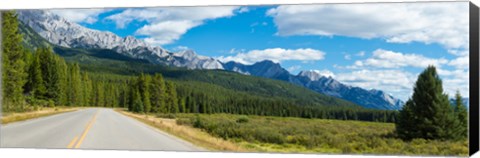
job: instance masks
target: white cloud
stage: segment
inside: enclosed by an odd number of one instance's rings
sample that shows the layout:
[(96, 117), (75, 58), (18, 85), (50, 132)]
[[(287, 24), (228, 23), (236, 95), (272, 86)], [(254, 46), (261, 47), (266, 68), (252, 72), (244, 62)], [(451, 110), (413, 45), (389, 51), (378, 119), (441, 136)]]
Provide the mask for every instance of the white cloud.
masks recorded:
[[(449, 60), (442, 58), (430, 58), (417, 54), (409, 54), (380, 49), (376, 49), (368, 59), (355, 61), (354, 64), (346, 67), (354, 71), (337, 75), (339, 80), (348, 84), (368, 89), (372, 88), (384, 90), (403, 100), (408, 99), (411, 95), (414, 83), (419, 75), (412, 72), (420, 73), (425, 68), (430, 65), (434, 65), (443, 82), (444, 91), (452, 97), (458, 89), (464, 97), (469, 97), (469, 70), (468, 56), (462, 56)], [(406, 67), (421, 68), (414, 71), (406, 71)]]
[(469, 50), (467, 49), (449, 49), (448, 52), (449, 53), (453, 55), (460, 56), (464, 56), (469, 55)]
[(405, 71), (397, 70), (370, 70), (365, 69), (361, 70), (345, 73), (340, 73), (336, 75), (338, 80), (349, 85), (361, 87), (365, 89), (371, 89), (373, 88), (383, 90), (390, 93), (394, 96), (403, 100), (407, 99), (411, 93), (416, 76), (411, 73)]
[(52, 12), (70, 21), (78, 23), (86, 23), (91, 24), (96, 22), (97, 20), (98, 22), (98, 15), (100, 15), (102, 13), (109, 11), (108, 9), (61, 9), (59, 10), (49, 10)]
[(439, 74), (443, 81), (443, 87), (445, 92), (451, 97), (453, 97), (457, 90), (458, 91), (463, 95), (461, 96), (468, 97), (469, 95), (469, 71), (467, 66), (467, 69), (459, 69), (451, 70), (437, 69), (438, 74)]
[(462, 56), (450, 61), (447, 65), (454, 66), (458, 69), (469, 69), (469, 57), (467, 56)]
[(149, 36), (149, 37), (144, 39), (145, 41), (146, 42), (155, 45), (161, 45), (170, 43), (179, 39), (181, 35), (185, 34), (188, 30), (189, 29), (194, 27), (200, 25), (200, 22), (198, 22), (185, 20), (183, 21), (167, 21), (149, 25), (146, 25), (137, 30), (136, 33), (138, 35), (142, 35)]
[(287, 70), (288, 71), (291, 73), (293, 73), (295, 71), (300, 69), (302, 67), (299, 65), (293, 65), (295, 66), (288, 67)]
[(322, 69), (324, 70), (310, 70), (321, 75), (322, 76), (335, 78), (335, 74), (333, 72), (326, 69)]
[(351, 55), (349, 54), (345, 54), (344, 57), (344, 59), (349, 60), (351, 60)]
[(234, 15), (238, 12), (240, 12), (238, 7), (228, 6), (224, 6), (220, 7), (175, 7), (159, 8), (137, 9), (127, 9), (120, 13), (112, 15), (106, 18), (107, 20), (111, 20), (115, 22), (116, 26), (120, 29), (124, 28), (133, 21), (144, 21), (148, 23), (136, 31), (136, 34), (146, 36), (145, 41), (151, 44), (160, 45), (169, 44), (177, 40), (190, 29), (203, 24), (207, 20), (211, 20), (219, 18), (230, 17)]
[(241, 7), (238, 11), (239, 13), (243, 13), (248, 12), (251, 10), (247, 7)]
[(309, 48), (294, 49), (272, 48), (261, 50), (252, 50), (248, 52), (244, 53), (238, 53), (234, 56), (229, 56), (223, 57), (225, 56), (216, 57), (220, 60), (224, 62), (230, 61), (234, 61), (239, 62), (245, 64), (252, 64), (259, 61), (268, 60), (279, 63), (279, 62), (287, 60), (312, 61), (317, 60), (323, 60), (325, 55), (322, 51)]
[(177, 52), (186, 50), (190, 50), (190, 48), (189, 47), (180, 45), (181, 46), (177, 46), (171, 49), (172, 51)]
[(373, 52), (373, 56), (365, 60), (360, 60), (355, 62), (351, 68), (358, 68), (368, 66), (382, 68), (395, 68), (406, 67), (410, 66), (413, 67), (424, 68), (430, 65), (435, 65), (433, 66), (439, 67), (443, 64), (448, 63), (448, 60), (442, 58), (438, 59), (428, 58), (421, 55), (415, 54), (406, 54), (398, 52), (389, 51), (389, 50), (378, 49)]
[(310, 35), (331, 36), (335, 35), (364, 38), (364, 39), (379, 38), (384, 38), (387, 42), (398, 43), (423, 42), (424, 43), (438, 43), (447, 48), (457, 48), (468, 49), (468, 26), (469, 22), (468, 15), (468, 2), (442, 2), (438, 3), (402, 3), (356, 4), (303, 5), (286, 5), (271, 9), (266, 14), (273, 17), (278, 30), (277, 34), (282, 36), (301, 35)]
[(355, 55), (361, 57), (365, 56), (365, 52), (364, 51), (360, 51), (360, 52)]

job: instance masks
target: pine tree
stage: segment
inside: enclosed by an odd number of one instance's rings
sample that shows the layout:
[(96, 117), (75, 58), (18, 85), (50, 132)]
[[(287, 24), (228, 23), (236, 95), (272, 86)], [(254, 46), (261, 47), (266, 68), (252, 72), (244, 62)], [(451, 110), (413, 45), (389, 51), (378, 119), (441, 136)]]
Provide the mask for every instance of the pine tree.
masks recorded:
[(451, 139), (455, 137), (455, 133), (452, 126), (456, 125), (456, 119), (452, 108), (450, 105), (448, 97), (443, 91), (442, 82), (436, 71), (435, 66), (430, 66), (420, 74), (415, 84), (413, 94), (411, 99), (409, 99), (400, 112), (399, 119), (396, 123), (396, 133), (403, 139), (409, 140), (414, 138), (435, 139)]
[(164, 113), (167, 111), (165, 105), (165, 82), (161, 74), (155, 74), (152, 80), (152, 85), (150, 89), (151, 99), (152, 111), (155, 112), (160, 112)]
[(103, 81), (97, 81), (96, 86), (96, 103), (98, 107), (104, 107), (105, 105), (105, 87)]
[(149, 113), (151, 110), (151, 100), (150, 93), (151, 81), (151, 77), (148, 75), (141, 74), (138, 79), (139, 85), (139, 89), (141, 94), (143, 106), (144, 107), (143, 110), (145, 110), (145, 113)]
[(46, 90), (42, 76), (41, 65), (39, 56), (40, 52), (43, 49), (37, 49), (36, 53), (35, 53), (31, 59), (31, 62), (28, 71), (28, 80), (27, 85), (25, 90), (26, 92), (31, 94), (37, 99), (44, 99), (44, 96), (46, 92)]
[(184, 97), (181, 99), (180, 100), (179, 107), (180, 105), (179, 110), (179, 112), (182, 113), (186, 113), (187, 112), (186, 105), (186, 98)]
[(133, 104), (133, 112), (140, 113), (144, 112), (144, 108), (142, 107), (144, 107), (141, 96), (140, 92), (137, 88), (134, 93)]
[(83, 72), (81, 76), (82, 76), (82, 85), (83, 91), (82, 89), (83, 97), (83, 102), (85, 106), (92, 106), (92, 100), (91, 102), (92, 95), (92, 91), (93, 87), (92, 82), (89, 77), (87, 73), (85, 72)]
[(80, 74), (80, 70), (79, 65), (75, 63), (76, 64), (69, 65), (68, 68), (69, 69), (68, 74), (69, 74), (68, 77), (67, 84), (68, 82), (67, 95), (67, 105), (72, 106), (83, 106), (83, 97), (82, 88), (81, 86), (82, 82)]
[(455, 96), (455, 115), (458, 120), (458, 123), (455, 130), (457, 135), (458, 136), (454, 138), (456, 139), (466, 139), (468, 136), (468, 113), (466, 108), (464, 104), (463, 103), (463, 99), (459, 91), (458, 90)]
[(24, 60), (24, 56), (25, 52), (22, 46), (22, 36), (19, 32), (18, 28), (19, 22), (17, 19), (17, 15), (12, 11), (5, 11), (1, 13), (2, 15), (2, 58), (2, 77), (3, 103), (4, 111), (9, 111), (14, 110), (19, 111), (23, 111), (24, 107), (23, 87), (27, 81), (27, 74), (25, 71), (26, 64)]
[(170, 82), (167, 82), (166, 87), (167, 99), (166, 103), (168, 108), (168, 112), (171, 113), (177, 113), (178, 111), (178, 101), (176, 89), (174, 83)]

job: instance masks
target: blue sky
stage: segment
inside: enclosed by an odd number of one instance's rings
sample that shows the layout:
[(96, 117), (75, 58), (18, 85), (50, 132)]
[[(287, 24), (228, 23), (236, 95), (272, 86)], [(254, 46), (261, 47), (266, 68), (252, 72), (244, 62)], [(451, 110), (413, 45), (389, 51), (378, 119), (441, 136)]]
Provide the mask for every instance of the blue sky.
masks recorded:
[(222, 61), (234, 61), (250, 64), (263, 60), (271, 60), (279, 63), (293, 74), (303, 70), (314, 70), (325, 75), (329, 75), (344, 83), (369, 89), (381, 89), (403, 100), (408, 99), (417, 75), (428, 65), (436, 65), (444, 82), (445, 91), (451, 95), (458, 89), (464, 96), (468, 96), (468, 2), (456, 3), (388, 4), (308, 5), (238, 7), (234, 6), (214, 7), (186, 7), (119, 9), (65, 10), (55, 10), (54, 12), (70, 20), (92, 29), (112, 32), (120, 36), (134, 36), (155, 46), (159, 46), (172, 51), (183, 49), (191, 49), (202, 55), (216, 58)]

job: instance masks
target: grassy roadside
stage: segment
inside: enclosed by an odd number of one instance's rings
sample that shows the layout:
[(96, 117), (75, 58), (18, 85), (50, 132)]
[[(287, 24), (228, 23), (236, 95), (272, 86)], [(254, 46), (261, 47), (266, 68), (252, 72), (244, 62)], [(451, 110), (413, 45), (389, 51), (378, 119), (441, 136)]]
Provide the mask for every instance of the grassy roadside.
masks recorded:
[(193, 144), (216, 151), (243, 152), (297, 153), (352, 154), (408, 155), (465, 156), (468, 154), (468, 140), (458, 141), (448, 141), (415, 139), (411, 141), (404, 141), (393, 136), (394, 124), (390, 123), (382, 123), (358, 121), (327, 120), (319, 119), (288, 118), (261, 116), (249, 116), (226, 114), (200, 114), (152, 115), (135, 114), (121, 110), (119, 112), (193, 143)]
[(154, 127), (185, 140), (193, 144), (211, 151), (219, 151), (242, 152), (249, 152), (253, 151), (244, 148), (232, 142), (224, 140), (225, 139), (215, 137), (199, 129), (188, 126), (180, 125), (177, 124), (175, 119), (162, 118), (158, 118), (153, 115), (145, 115), (128, 112), (124, 110), (119, 109), (115, 109), (116, 111), (140, 121)]
[(4, 125), (9, 123), (21, 121), (30, 119), (48, 116), (61, 113), (75, 111), (81, 108), (60, 107), (56, 107), (54, 108), (42, 108), (36, 111), (32, 111), (19, 113), (2, 113), (1, 124)]

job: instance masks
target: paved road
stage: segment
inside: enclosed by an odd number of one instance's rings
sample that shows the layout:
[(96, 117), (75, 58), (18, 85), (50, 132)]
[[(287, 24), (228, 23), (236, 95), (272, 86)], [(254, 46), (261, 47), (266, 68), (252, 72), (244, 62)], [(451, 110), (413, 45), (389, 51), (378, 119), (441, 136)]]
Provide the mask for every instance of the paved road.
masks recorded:
[(163, 150), (186, 151), (202, 151), (204, 150), (189, 143), (155, 129), (136, 120), (116, 112), (111, 109), (95, 108), (91, 108), (78, 111), (59, 114), (51, 116), (9, 124), (0, 128), (0, 147), (46, 148), (69, 148), (92, 149), (111, 149), (134, 150)]

